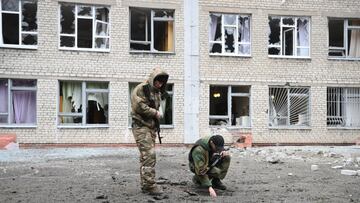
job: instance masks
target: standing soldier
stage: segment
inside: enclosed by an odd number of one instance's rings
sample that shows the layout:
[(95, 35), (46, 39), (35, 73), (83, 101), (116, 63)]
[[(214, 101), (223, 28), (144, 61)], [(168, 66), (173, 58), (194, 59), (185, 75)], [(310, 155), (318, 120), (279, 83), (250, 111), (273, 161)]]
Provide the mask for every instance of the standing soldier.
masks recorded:
[(226, 190), (226, 186), (220, 181), (225, 178), (230, 164), (230, 154), (224, 148), (224, 138), (220, 135), (213, 135), (215, 136), (210, 136), (199, 139), (192, 148), (189, 154), (189, 166), (191, 171), (195, 174), (193, 177), (193, 182), (198, 185), (207, 188), (211, 197), (217, 197), (216, 193), (214, 189)]
[(152, 195), (160, 195), (163, 193), (161, 188), (158, 187), (155, 182), (155, 167), (156, 161), (155, 146), (155, 142), (157, 134), (157, 130), (159, 130), (159, 123), (160, 115), (159, 108), (162, 93), (165, 93), (166, 84), (169, 76), (166, 72), (159, 68), (155, 68), (150, 75), (148, 80), (136, 86), (131, 95), (132, 119), (132, 131), (136, 142), (140, 152), (140, 166), (141, 188), (143, 192)]

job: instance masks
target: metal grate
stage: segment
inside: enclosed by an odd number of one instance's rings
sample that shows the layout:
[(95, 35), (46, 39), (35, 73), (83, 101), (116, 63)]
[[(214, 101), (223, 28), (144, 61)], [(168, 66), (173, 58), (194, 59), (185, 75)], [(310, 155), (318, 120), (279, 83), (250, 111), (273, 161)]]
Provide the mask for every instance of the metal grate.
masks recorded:
[(360, 127), (360, 88), (353, 88), (327, 87), (327, 126), (332, 127)]
[(295, 88), (277, 87), (273, 87), (275, 88), (270, 88), (269, 93), (269, 108), (270, 106), (269, 115), (269, 126), (310, 126), (309, 95), (309, 88)]

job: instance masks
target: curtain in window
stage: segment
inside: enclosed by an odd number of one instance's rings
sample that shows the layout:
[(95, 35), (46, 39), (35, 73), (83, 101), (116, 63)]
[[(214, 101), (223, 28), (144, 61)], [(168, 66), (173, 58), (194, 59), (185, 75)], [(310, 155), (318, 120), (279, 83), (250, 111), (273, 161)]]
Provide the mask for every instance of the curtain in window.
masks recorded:
[(13, 91), (13, 113), (14, 111), (13, 122), (16, 123), (35, 123), (36, 121), (36, 92), (32, 91)]
[(360, 56), (360, 30), (358, 30), (352, 29), (354, 30), (351, 30), (350, 47), (349, 52), (349, 56), (352, 57), (359, 58)]
[[(250, 22), (249, 18), (240, 18), (240, 26), (239, 31), (241, 34), (241, 42), (250, 42)], [(240, 46), (240, 53), (243, 54), (250, 54), (250, 46), (248, 45), (244, 45), (246, 46)]]
[[(308, 25), (308, 21), (307, 19), (303, 19), (299, 18), (298, 23), (298, 45), (301, 46), (305, 46), (305, 47), (309, 46), (309, 36)], [(308, 49), (301, 48), (298, 52), (298, 55), (303, 56), (309, 56)]]
[(3, 85), (1, 80), (0, 82), (0, 113), (4, 113), (7, 112), (8, 97), (7, 93), (8, 89), (6, 85), (5, 84), (4, 82)]
[(360, 108), (359, 104), (360, 98), (360, 88), (349, 88), (347, 89), (346, 98), (346, 102), (347, 100), (346, 107), (346, 126), (353, 127), (359, 127), (360, 125)]
[(211, 14), (210, 17), (210, 26), (209, 33), (210, 41), (216, 41), (215, 36), (217, 28), (218, 22), (218, 17), (222, 16), (220, 15), (222, 14)]

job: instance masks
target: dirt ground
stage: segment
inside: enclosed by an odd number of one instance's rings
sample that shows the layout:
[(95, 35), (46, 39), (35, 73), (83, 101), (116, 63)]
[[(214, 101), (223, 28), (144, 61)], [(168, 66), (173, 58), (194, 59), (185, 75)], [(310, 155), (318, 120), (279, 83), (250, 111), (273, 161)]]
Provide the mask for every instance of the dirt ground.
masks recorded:
[[(138, 152), (136, 148), (79, 148), (57, 149), (27, 149), (0, 151), (0, 202), (32, 202), (36, 203), (45, 202), (135, 202), (337, 202), (360, 202), (360, 173), (356, 176), (342, 175), (341, 170), (345, 169), (360, 170), (360, 146), (334, 147), (309, 147), (274, 147), (252, 148), (245, 150), (234, 148), (229, 149), (232, 157), (230, 168), (227, 176), (223, 181), (230, 190), (224, 191), (218, 191), (218, 196), (215, 200), (209, 196), (206, 190), (198, 189), (191, 181), (192, 174), (188, 171), (187, 158), (189, 148), (181, 147), (169, 148), (157, 147), (157, 160), (156, 171), (157, 180), (168, 196), (166, 199), (157, 200), (153, 197), (144, 194), (140, 192)], [(317, 165), (319, 170), (311, 170), (311, 165)], [(331, 167), (340, 167), (335, 169)]]

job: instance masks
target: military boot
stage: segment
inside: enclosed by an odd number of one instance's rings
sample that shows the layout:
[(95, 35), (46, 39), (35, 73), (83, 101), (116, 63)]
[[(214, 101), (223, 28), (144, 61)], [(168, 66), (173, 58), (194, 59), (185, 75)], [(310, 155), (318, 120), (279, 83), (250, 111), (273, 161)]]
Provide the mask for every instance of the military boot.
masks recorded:
[(148, 188), (144, 188), (143, 187), (142, 192), (153, 196), (159, 196), (163, 194), (163, 190), (159, 187), (156, 184), (155, 186)]
[(215, 178), (212, 180), (212, 184), (213, 188), (214, 188), (222, 190), (226, 190), (226, 186), (223, 184), (219, 178)]

